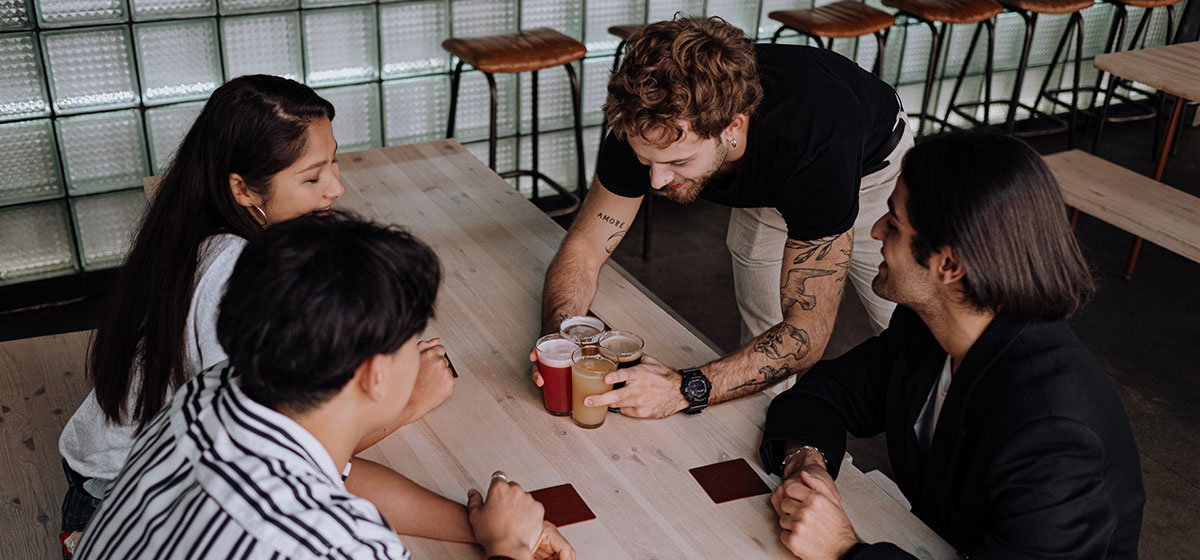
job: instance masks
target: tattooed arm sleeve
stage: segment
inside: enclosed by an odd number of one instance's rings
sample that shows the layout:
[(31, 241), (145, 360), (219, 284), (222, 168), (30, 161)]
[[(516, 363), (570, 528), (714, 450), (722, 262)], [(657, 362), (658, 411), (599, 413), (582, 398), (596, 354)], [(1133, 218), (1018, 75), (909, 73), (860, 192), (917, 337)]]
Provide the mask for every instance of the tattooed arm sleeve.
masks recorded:
[(785, 245), (780, 285), (780, 300), (784, 319), (734, 353), (702, 368), (714, 385), (712, 401), (719, 402), (757, 392), (789, 376), (807, 371), (823, 354), (836, 318), (853, 243), (853, 230), (841, 234), (808, 241), (788, 239)]

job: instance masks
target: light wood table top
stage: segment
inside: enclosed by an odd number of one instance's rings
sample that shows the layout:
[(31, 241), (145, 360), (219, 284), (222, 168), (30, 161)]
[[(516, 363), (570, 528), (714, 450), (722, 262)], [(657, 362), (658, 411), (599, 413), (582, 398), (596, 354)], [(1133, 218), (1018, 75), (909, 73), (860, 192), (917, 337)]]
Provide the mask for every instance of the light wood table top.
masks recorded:
[[(369, 449), (364, 456), (391, 466), (426, 487), (464, 502), (468, 488), (486, 488), (492, 471), (501, 469), (529, 490), (571, 482), (598, 518), (562, 529), (582, 558), (788, 558), (768, 495), (714, 505), (687, 469), (735, 458), (745, 458), (772, 488), (779, 480), (764, 474), (756, 457), (769, 400), (764, 394), (712, 407), (697, 416), (676, 415), (662, 420), (635, 420), (611, 413), (601, 428), (587, 431), (544, 411), (540, 391), (530, 380), (529, 350), (539, 334), (540, 295), (545, 271), (565, 232), (453, 140), (424, 143), (340, 155), (344, 195), (336, 206), (381, 222), (402, 224), (437, 251), (445, 271), (435, 319), (425, 335), (441, 337), (460, 376), (453, 396), (421, 420)], [(718, 357), (718, 352), (611, 263), (602, 270), (592, 311), (611, 326), (638, 332), (646, 339), (646, 353), (674, 367), (696, 366)], [(869, 541), (890, 540), (923, 558), (955, 558), (953, 549), (853, 466), (847, 464), (838, 481), (848, 513), (861, 537)], [(479, 548), (405, 537), (416, 558), (480, 558)]]
[(1200, 42), (1191, 42), (1153, 48), (1104, 54), (1095, 57), (1094, 65), (1098, 68), (1125, 79), (1136, 81), (1176, 96), (1195, 101), (1200, 99)]

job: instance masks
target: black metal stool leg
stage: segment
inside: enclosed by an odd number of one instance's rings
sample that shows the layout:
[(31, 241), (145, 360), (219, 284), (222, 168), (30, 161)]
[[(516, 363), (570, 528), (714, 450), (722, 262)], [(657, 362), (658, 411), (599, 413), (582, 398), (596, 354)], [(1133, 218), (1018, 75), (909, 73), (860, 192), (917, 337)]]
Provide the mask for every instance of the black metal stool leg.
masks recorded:
[(463, 63), (461, 60), (457, 63), (451, 78), (450, 104), (446, 138), (453, 138), (455, 125), (458, 96)]
[[(1118, 47), (1123, 42), (1124, 22), (1126, 10), (1124, 4), (1116, 4), (1110, 29), (1105, 45), (1104, 53), (1110, 53), (1115, 52), (1114, 45)], [(1091, 89), (1095, 92), (1088, 110), (1094, 112), (1101, 89), (1101, 86), (1105, 72), (1101, 71), (1097, 74), (1094, 84)], [(1117, 36), (1119, 30), (1121, 34), (1119, 39)]]
[(985, 109), (984, 113), (986, 122), (990, 125), (990, 110), (992, 103), (992, 85), (994, 74), (995, 21), (992, 18), (983, 23), (986, 24), (988, 45), (985, 63), (984, 85), (985, 91)]
[(887, 35), (887, 29), (875, 32), (874, 34), (877, 44), (877, 56), (873, 68), (873, 72), (878, 79), (882, 80), (883, 78), (884, 51)]
[(1009, 104), (1009, 109), (1005, 124), (1005, 130), (1011, 134), (1014, 130), (1021, 92), (1028, 64), (1033, 34), (1037, 19), (1037, 14), (1021, 10), (1017, 12), (1023, 19), (1025, 24), (1025, 36)]
[(1076, 56), (1074, 66), (1074, 76), (1072, 92), (1072, 102), (1070, 110), (1070, 119), (1068, 131), (1068, 149), (1073, 149), (1075, 146), (1075, 135), (1077, 124), (1081, 75), (1081, 63), (1083, 51), (1084, 39), (1084, 24), (1081, 12), (1076, 12), (1072, 17), (1075, 21)]
[(531, 191), (532, 199), (536, 201), (539, 199), (538, 186), (540, 169), (539, 156), (539, 127), (538, 96), (538, 75), (537, 71), (531, 71), (531, 78), (531, 167), (534, 172), (530, 177), (532, 181)]
[(575, 192), (580, 204), (587, 190), (585, 160), (584, 162), (581, 98), (578, 78), (571, 63), (566, 63), (565, 67), (570, 81), (573, 111), (573, 125), (575, 133), (576, 155), (576, 187)]
[[(1072, 16), (1072, 18), (1064, 29), (1049, 65), (1048, 69), (1032, 105), (1036, 111), (1045, 95), (1056, 69), (1058, 69), (1059, 59), (1064, 53), (1068, 41), (1071, 35), (1072, 25), (1071, 25), (1078, 12)], [(1064, 58), (1063, 64), (1065, 68), (1066, 61)]]
[(1111, 75), (1105, 93), (1105, 97), (1097, 124), (1097, 131), (1092, 146), (1091, 153), (1096, 155), (1100, 142), (1104, 127), (1107, 121), (1108, 112), (1114, 92), (1119, 80), (1115, 75)]
[(498, 108), (498, 97), (497, 88), (494, 76), (490, 73), (484, 73), (488, 82), (490, 91), (489, 112), (489, 147), (488, 151), (489, 159), (489, 168), (496, 172), (496, 156), (498, 140), (497, 116)]
[(927, 25), (931, 33), (931, 46), (929, 58), (929, 66), (927, 70), (922, 99), (917, 136), (922, 137), (925, 123), (929, 118), (928, 107), (933, 88), (933, 84), (940, 53), (941, 43), (946, 27), (944, 24), (939, 32), (934, 22), (921, 19), (921, 21)]
[(947, 107), (944, 120), (949, 123), (951, 115), (955, 109), (955, 103), (971, 62), (977, 42), (983, 28), (983, 23), (977, 24), (972, 36), (962, 67), (956, 80)]

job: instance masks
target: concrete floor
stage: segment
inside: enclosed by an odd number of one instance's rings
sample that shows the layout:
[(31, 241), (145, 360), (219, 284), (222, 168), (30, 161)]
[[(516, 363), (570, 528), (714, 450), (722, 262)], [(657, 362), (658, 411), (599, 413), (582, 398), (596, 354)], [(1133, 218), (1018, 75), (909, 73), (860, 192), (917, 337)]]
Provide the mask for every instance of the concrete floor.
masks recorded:
[[(1141, 452), (1147, 501), (1139, 551), (1144, 559), (1200, 558), (1200, 406), (1200, 265), (1159, 247), (1144, 243), (1133, 279), (1124, 279), (1124, 266), (1133, 236), (1088, 216), (1081, 217), (1076, 231), (1099, 287), (1095, 299), (1070, 322), (1078, 335), (1104, 364), (1125, 406)], [(636, 223), (616, 253), (616, 260), (721, 348), (728, 350), (737, 347), (739, 331), (729, 260), (723, 241), (730, 210), (701, 201), (684, 207), (659, 198), (654, 205), (651, 259), (641, 259), (642, 223)], [(1149, 175), (1154, 170), (1149, 151), (1153, 127), (1149, 121), (1107, 126), (1099, 155), (1135, 171)], [(1200, 130), (1184, 128), (1176, 154), (1169, 160), (1163, 182), (1200, 197)], [(835, 357), (869, 335), (865, 313), (851, 292), (844, 301), (827, 355)], [(864, 471), (877, 468), (889, 473), (883, 439), (879, 437), (849, 442), (855, 461)], [(1029, 140), (1043, 154), (1066, 149), (1063, 134)], [(1080, 143), (1089, 147), (1093, 136), (1085, 130)]]

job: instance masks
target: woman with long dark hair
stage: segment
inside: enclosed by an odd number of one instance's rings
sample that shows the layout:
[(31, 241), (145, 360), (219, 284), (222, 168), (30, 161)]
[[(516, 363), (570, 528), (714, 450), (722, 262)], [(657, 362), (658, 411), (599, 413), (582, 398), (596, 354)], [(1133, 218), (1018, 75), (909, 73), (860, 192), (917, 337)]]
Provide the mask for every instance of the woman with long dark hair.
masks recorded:
[[(231, 271), (245, 244), (271, 225), (304, 215), (327, 213), (342, 192), (332, 125), (335, 108), (305, 85), (279, 77), (258, 75), (238, 77), (215, 90), (185, 137), (159, 185), (102, 314), (89, 356), (89, 375), (95, 387), (65, 427), (58, 443), (70, 485), (62, 507), (64, 539), (84, 527), (126, 460), (135, 434), (163, 408), (175, 390), (201, 371), (226, 359), (215, 332), (218, 306)], [(454, 387), (440, 345), (423, 341), (421, 374), (414, 402), (397, 425), (413, 421), (445, 399)], [(390, 426), (362, 443), (360, 448), (374, 443), (396, 426)]]

